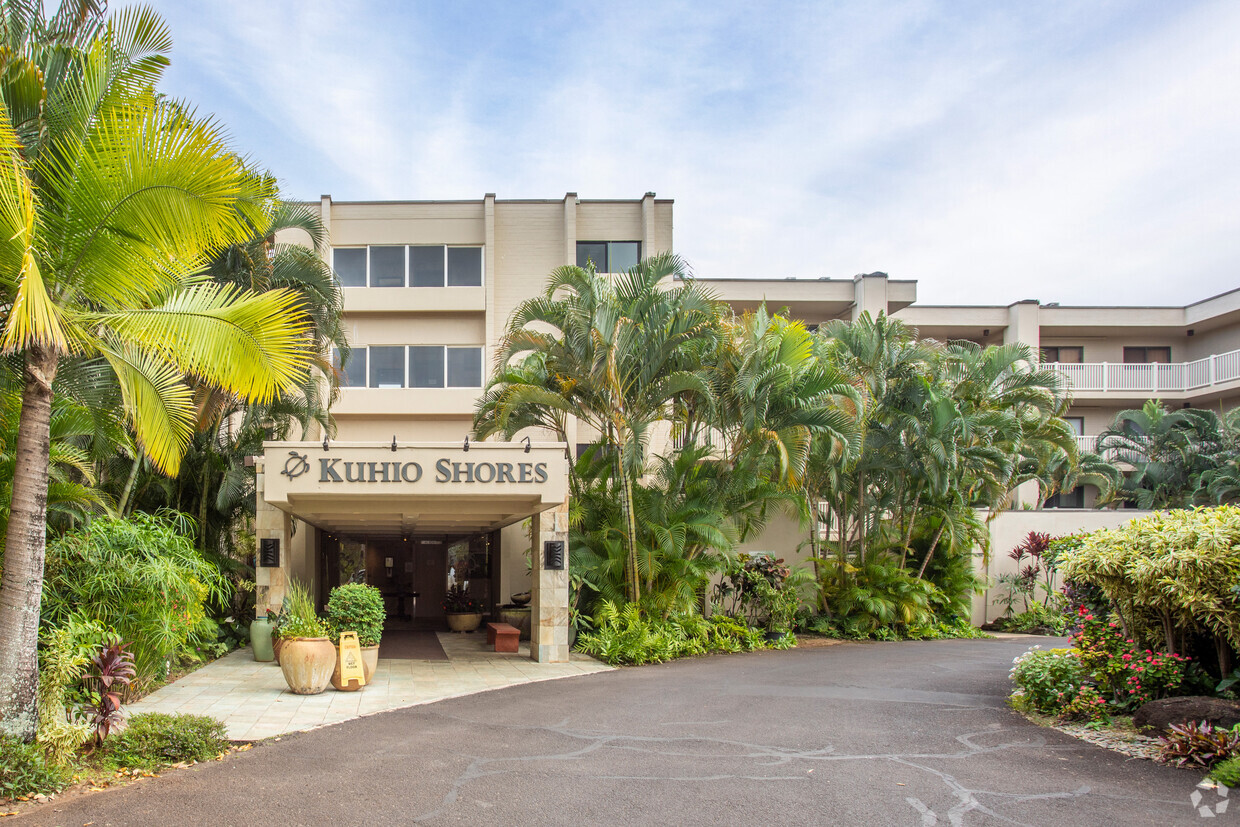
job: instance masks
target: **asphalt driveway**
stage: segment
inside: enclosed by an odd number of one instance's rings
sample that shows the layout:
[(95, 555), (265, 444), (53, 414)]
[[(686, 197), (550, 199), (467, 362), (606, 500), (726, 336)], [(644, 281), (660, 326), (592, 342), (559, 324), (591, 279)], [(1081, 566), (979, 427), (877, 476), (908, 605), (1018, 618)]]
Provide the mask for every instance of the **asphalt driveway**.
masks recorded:
[[(13, 821), (30, 825), (413, 824), (548, 825), (552, 824), (1151, 825), (1202, 823), (1189, 798), (1201, 774), (1130, 759), (1026, 722), (1005, 707), (1010, 661), (1033, 641), (1006, 640), (862, 644), (714, 657), (520, 686), (373, 716), (260, 745), (251, 751), (118, 789), (51, 804)], [(1240, 805), (1209, 823), (1240, 823)]]

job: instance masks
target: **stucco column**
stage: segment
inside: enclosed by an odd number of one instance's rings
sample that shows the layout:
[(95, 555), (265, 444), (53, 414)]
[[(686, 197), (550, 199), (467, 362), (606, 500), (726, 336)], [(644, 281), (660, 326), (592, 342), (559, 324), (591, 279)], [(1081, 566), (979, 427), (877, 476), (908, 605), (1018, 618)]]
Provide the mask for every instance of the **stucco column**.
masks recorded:
[(564, 198), (563, 228), (564, 246), (564, 256), (563, 263), (567, 265), (575, 265), (577, 261), (576, 247), (577, 241), (577, 210), (578, 196), (576, 192), (567, 192)]
[[(265, 615), (268, 610), (281, 608), (288, 582), (290, 559), (290, 522), (287, 514), (266, 502), (264, 496), (264, 462), (260, 459), (256, 464), (255, 565), (256, 600), (256, 614)], [(258, 564), (262, 539), (278, 539), (280, 546), (280, 567), (263, 567)]]
[[(1019, 343), (1028, 345), (1032, 348), (1035, 361), (1040, 358), (1040, 325), (1039, 316), (1040, 306), (1038, 301), (1030, 299), (1014, 303), (1008, 307), (1008, 324), (1004, 331), (1003, 343)], [(1012, 494), (1010, 507), (1014, 509), (1021, 508), (1026, 502), (1040, 508), (1039, 486), (1034, 480), (1019, 485)]]
[[(569, 658), (569, 561), (567, 504), (531, 517), (532, 596), (530, 653), (533, 661), (548, 663), (568, 662)], [(564, 567), (561, 571), (544, 569), (543, 542), (557, 540), (564, 543)]]
[(886, 314), (888, 309), (888, 277), (886, 273), (877, 272), (868, 274), (861, 274), (854, 277), (854, 301), (851, 310), (851, 320), (856, 321), (863, 312), (868, 312), (872, 318), (876, 319), (880, 314)]
[(655, 208), (654, 204), (655, 192), (647, 192), (643, 197), (641, 204), (642, 236), (641, 253), (642, 258), (650, 257), (656, 253), (655, 246)]

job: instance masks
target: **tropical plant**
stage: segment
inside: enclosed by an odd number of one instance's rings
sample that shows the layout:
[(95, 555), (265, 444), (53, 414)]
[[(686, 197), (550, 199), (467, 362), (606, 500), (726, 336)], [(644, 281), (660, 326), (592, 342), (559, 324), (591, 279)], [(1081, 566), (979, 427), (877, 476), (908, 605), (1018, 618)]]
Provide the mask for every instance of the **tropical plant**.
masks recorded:
[(340, 632), (357, 631), (360, 646), (378, 646), (382, 636), (386, 613), (382, 595), (378, 587), (357, 583), (349, 583), (331, 589), (325, 610), (327, 626), (333, 642), (339, 644)]
[(94, 651), (98, 650), (105, 636), (103, 627), (97, 623), (74, 616), (58, 627), (44, 629), (40, 658), (39, 721), (37, 740), (52, 763), (61, 766), (67, 765), (74, 754), (91, 736), (91, 726), (78, 709), (67, 702), (69, 691), (77, 687)]
[(261, 219), (257, 206), (270, 189), (224, 144), (218, 126), (154, 91), (171, 41), (163, 22), (147, 7), (131, 7), (106, 18), (100, 5), (80, 0), (63, 3), (49, 20), (40, 4), (9, 4), (0, 9), (0, 29), (5, 33), (4, 76), (22, 81), (0, 84), (0, 304), (9, 307), (1, 337), (4, 349), (24, 359), (24, 377), (0, 602), (0, 635), (8, 644), (0, 650), (0, 731), (31, 740), (36, 730), (37, 628), (42, 588), (51, 406), (58, 369), (66, 358), (102, 358), (120, 387), (123, 408), (141, 449), (162, 472), (175, 473), (194, 426), (193, 395), (186, 379), (261, 402), (300, 384), (308, 361), (305, 317), (293, 292), (277, 290), (257, 295), (204, 282), (198, 276), (211, 251), (246, 238)]
[(1060, 715), (1091, 682), (1090, 672), (1076, 651), (1071, 649), (1059, 649), (1043, 650), (1036, 646), (1015, 659), (1009, 676), (1018, 689), (1012, 698), (1015, 704), (1041, 713)]
[(1210, 768), (1219, 762), (1240, 757), (1240, 728), (1233, 729), (1217, 728), (1208, 721), (1182, 723), (1170, 725), (1168, 734), (1160, 737), (1160, 760), (1182, 767), (1187, 766)]
[(136, 668), (135, 683), (143, 685), (165, 674), (169, 663), (185, 649), (216, 641), (217, 627), (204, 614), (207, 601), (224, 599), (226, 584), (216, 568), (192, 547), (193, 522), (183, 515), (134, 513), (127, 519), (103, 517), (54, 541), (49, 547), (42, 605), (44, 625), (56, 628), (76, 618), (94, 621), (128, 641)]
[(90, 695), (89, 713), (95, 744), (100, 743), (125, 721), (121, 709), (124, 694), (130, 685), (135, 674), (134, 662), (126, 644), (122, 642), (112, 642), (100, 648), (91, 659), (86, 681)]
[(1098, 435), (1098, 450), (1109, 458), (1133, 467), (1111, 499), (1149, 509), (1185, 507), (1196, 504), (1234, 501), (1228, 470), (1240, 455), (1240, 431), (1236, 427), (1238, 420), (1234, 412), (1225, 422), (1209, 409), (1188, 408), (1172, 411), (1164, 408), (1159, 400), (1148, 400), (1140, 410), (1125, 410), (1117, 414), (1111, 426)]
[[(720, 614), (707, 619), (694, 612), (677, 613), (664, 618), (642, 616), (636, 604), (630, 603), (622, 607), (605, 600), (599, 603), (592, 630), (578, 635), (577, 648), (608, 663), (639, 665), (716, 652), (740, 652), (764, 648), (766, 644), (762, 631), (749, 626), (744, 619)], [(795, 644), (795, 638), (788, 634), (771, 644), (774, 648), (785, 648)]]
[(40, 745), (24, 742), (12, 736), (0, 735), (0, 800), (20, 798), (36, 794), (52, 794), (61, 789), (71, 778), (67, 769), (48, 759)]
[(465, 586), (457, 584), (448, 588), (442, 603), (442, 607), (445, 613), (455, 614), (464, 613), (475, 613), (479, 611), (478, 605)]
[(1220, 761), (1213, 766), (1209, 776), (1218, 783), (1233, 789), (1240, 788), (1240, 757), (1232, 757)]
[(280, 636), (285, 639), (328, 637), (329, 632), (327, 626), (318, 615), (315, 606), (315, 602), (307, 586), (297, 579), (289, 579), (286, 590), (280, 628)]
[(701, 368), (701, 355), (716, 324), (720, 307), (690, 279), (683, 261), (670, 253), (646, 258), (627, 273), (612, 277), (570, 265), (553, 270), (543, 295), (521, 303), (513, 313), (497, 353), (495, 375), (475, 413), (474, 430), (479, 439), (498, 433), (508, 437), (533, 424), (550, 429), (563, 439), (568, 416), (599, 435), (616, 467), (612, 483), (622, 519), (620, 539), (625, 551), (626, 599), (637, 602), (642, 592), (637, 519), (633, 501), (633, 483), (644, 471), (652, 424), (670, 418), (676, 402), (696, 397), (699, 406), (710, 407), (710, 388)]
[[(1201, 627), (1213, 636), (1220, 676), (1231, 671), (1232, 654), (1240, 645), (1240, 606), (1232, 590), (1240, 580), (1240, 506), (1221, 506), (1188, 510), (1160, 511), (1133, 520), (1121, 527), (1101, 530), (1086, 536), (1078, 547), (1064, 550), (1058, 557), (1058, 568), (1067, 582), (1092, 584), (1100, 589), (1115, 606), (1119, 626), (1125, 638), (1140, 639), (1150, 648), (1158, 647), (1170, 654), (1182, 653), (1188, 632)], [(1143, 621), (1146, 616), (1154, 618), (1154, 628), (1148, 631)]]

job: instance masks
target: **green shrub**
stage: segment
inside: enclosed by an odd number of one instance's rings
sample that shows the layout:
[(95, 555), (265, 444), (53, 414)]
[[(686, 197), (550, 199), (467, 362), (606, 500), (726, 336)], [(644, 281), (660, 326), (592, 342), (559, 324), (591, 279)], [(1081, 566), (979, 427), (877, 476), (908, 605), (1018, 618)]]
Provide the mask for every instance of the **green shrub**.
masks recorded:
[(88, 526), (61, 537), (48, 545), (42, 609), (43, 623), (54, 628), (65, 625), (73, 616), (96, 621), (130, 643), (137, 672), (135, 683), (141, 685), (164, 675), (167, 661), (184, 651), (216, 641), (218, 627), (206, 617), (205, 604), (210, 600), (224, 600), (228, 586), (218, 569), (193, 548), (193, 523), (183, 515), (164, 513), (155, 515), (138, 512), (126, 518), (96, 517)]
[(103, 755), (106, 762), (113, 767), (139, 768), (151, 770), (179, 762), (211, 760), (229, 749), (224, 723), (209, 717), (184, 714), (142, 713), (132, 717), (126, 730), (104, 742)]
[(68, 772), (47, 758), (42, 748), (36, 744), (28, 744), (6, 736), (0, 736), (0, 799), (12, 799), (38, 793), (52, 793), (62, 788), (68, 779)]
[(1010, 676), (1017, 689), (1012, 698), (1017, 704), (1045, 714), (1061, 714), (1075, 698), (1090, 679), (1089, 673), (1075, 650), (1065, 649), (1041, 650), (1038, 646), (1016, 658)]
[[(1100, 530), (1085, 537), (1078, 548), (1062, 550), (1057, 560), (1065, 581), (1094, 584), (1118, 607), (1121, 625), (1127, 636), (1150, 648), (1164, 648), (1171, 654), (1184, 631), (1202, 627), (1214, 634), (1216, 646), (1225, 661), (1225, 646), (1240, 650), (1240, 603), (1231, 591), (1240, 578), (1240, 506), (1156, 512), (1117, 528)], [(1157, 619), (1148, 630), (1136, 626), (1143, 613)]]
[(361, 646), (371, 646), (380, 644), (386, 615), (383, 597), (379, 589), (373, 586), (357, 583), (351, 583), (332, 588), (325, 612), (330, 638), (338, 645), (341, 631), (357, 631)]
[(1080, 616), (1082, 627), (1075, 637), (1076, 649), (1082, 662), (1103, 694), (1122, 710), (1133, 710), (1151, 700), (1182, 694), (1189, 661), (1178, 655), (1138, 649), (1134, 640), (1126, 637), (1116, 621), (1101, 621), (1085, 610)]
[(1058, 636), (1064, 635), (1071, 625), (1071, 617), (1037, 602), (1033, 602), (1028, 610), (1010, 617), (1002, 618), (995, 623), (1001, 631), (1017, 633), (1025, 633), (1046, 631)]
[[(726, 615), (717, 615), (707, 619), (698, 614), (684, 613), (672, 615), (665, 619), (642, 616), (634, 603), (621, 608), (608, 601), (601, 601), (594, 630), (578, 635), (577, 649), (611, 664), (639, 665), (716, 652), (739, 652), (765, 648), (767, 644), (763, 631), (749, 626), (745, 619)], [(794, 644), (791, 634), (784, 634), (772, 645), (782, 649)]]
[(1217, 782), (1232, 788), (1240, 788), (1240, 757), (1232, 757), (1215, 764), (1210, 773), (1210, 777)]

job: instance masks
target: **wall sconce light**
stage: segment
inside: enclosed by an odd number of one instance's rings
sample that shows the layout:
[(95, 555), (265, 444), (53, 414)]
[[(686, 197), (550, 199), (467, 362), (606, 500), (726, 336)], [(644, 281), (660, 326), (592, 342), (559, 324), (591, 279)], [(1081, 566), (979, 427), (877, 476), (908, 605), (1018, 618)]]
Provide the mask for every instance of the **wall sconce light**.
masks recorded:
[(385, 567), (386, 575), (389, 579), (393, 576), (394, 562), (394, 558), (390, 557), (385, 557)]
[(325, 436), (322, 443), (322, 447), (325, 453), (329, 450), (329, 439)]
[(394, 434), (391, 446), (391, 451), (396, 453), (398, 449), (396, 436)]
[(470, 449), (470, 442), (469, 437), (470, 436), (466, 435), (464, 441), (463, 448), (463, 452), (468, 452)]
[(521, 440), (525, 443), (524, 453), (528, 454), (531, 450), (531, 439), (528, 435)]

